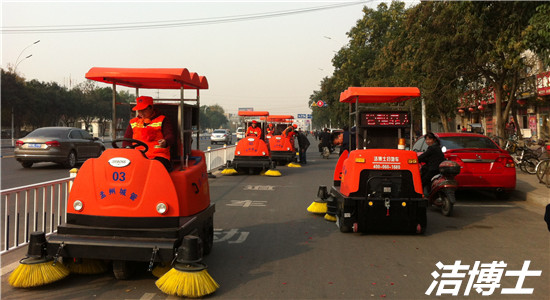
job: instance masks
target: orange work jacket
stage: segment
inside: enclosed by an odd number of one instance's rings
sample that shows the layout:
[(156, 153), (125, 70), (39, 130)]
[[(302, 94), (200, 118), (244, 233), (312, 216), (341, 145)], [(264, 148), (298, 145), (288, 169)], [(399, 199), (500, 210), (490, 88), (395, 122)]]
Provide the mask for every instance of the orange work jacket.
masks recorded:
[[(170, 147), (161, 148), (158, 142), (160, 139), (164, 139), (162, 131), (162, 125), (165, 118), (165, 115), (160, 115), (151, 120), (149, 124), (145, 125), (143, 118), (139, 118), (137, 117), (130, 120), (130, 124), (132, 128), (133, 134), (133, 138), (145, 142), (149, 148), (145, 155), (150, 159), (157, 157), (162, 157), (170, 160)], [(142, 147), (137, 147), (137, 149), (144, 148)]]
[(256, 136), (257, 138), (261, 138), (261, 128), (259, 127), (253, 128), (251, 125), (247, 130), (246, 136)]

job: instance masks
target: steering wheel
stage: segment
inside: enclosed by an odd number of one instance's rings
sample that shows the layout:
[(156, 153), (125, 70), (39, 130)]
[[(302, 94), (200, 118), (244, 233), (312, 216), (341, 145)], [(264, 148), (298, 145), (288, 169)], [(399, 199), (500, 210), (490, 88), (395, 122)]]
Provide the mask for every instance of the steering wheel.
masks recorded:
[(127, 146), (130, 147), (128, 148), (134, 149), (140, 146), (144, 147), (145, 148), (138, 151), (142, 152), (145, 155), (149, 148), (147, 144), (142, 141), (134, 139), (128, 138), (120, 138), (112, 141), (111, 144), (113, 148), (120, 148), (117, 143), (120, 142), (128, 142), (131, 144)]

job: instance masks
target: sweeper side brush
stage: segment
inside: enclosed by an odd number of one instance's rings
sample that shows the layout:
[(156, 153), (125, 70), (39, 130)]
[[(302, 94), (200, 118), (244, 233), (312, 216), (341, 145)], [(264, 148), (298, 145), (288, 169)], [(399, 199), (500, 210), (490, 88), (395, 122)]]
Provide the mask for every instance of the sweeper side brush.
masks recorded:
[(280, 171), (274, 169), (270, 169), (266, 171), (262, 175), (274, 177), (278, 177), (282, 175), (281, 174)]
[(182, 246), (178, 249), (176, 262), (173, 268), (156, 281), (157, 287), (163, 292), (170, 295), (195, 298), (204, 296), (215, 292), (220, 287), (208, 273), (206, 264), (202, 263), (202, 249), (199, 238), (195, 236), (185, 236), (183, 240)]
[(39, 286), (51, 283), (62, 279), (69, 275), (70, 271), (61, 263), (54, 263), (53, 259), (40, 258), (36, 258), (28, 257), (30, 258), (25, 258), (20, 261), (20, 265), (13, 271), (9, 278), (9, 284), (14, 287), (21, 288), (26, 288)]
[(8, 281), (13, 287), (24, 288), (40, 286), (60, 280), (69, 275), (70, 271), (61, 262), (56, 262), (51, 258), (46, 257), (46, 240), (44, 232), (33, 232), (30, 237), (28, 249), (27, 257), (21, 260), (19, 265), (10, 276)]
[(327, 212), (327, 203), (326, 199), (328, 198), (327, 186), (319, 186), (317, 194), (317, 198), (314, 201), (307, 209), (308, 212), (316, 214), (326, 214)]
[(158, 264), (152, 271), (152, 275), (158, 278), (162, 277), (165, 274), (171, 269), (171, 267), (170, 265)]
[(235, 169), (231, 168), (227, 168), (225, 169), (220, 173), (223, 175), (233, 175), (238, 173)]
[(90, 274), (88, 275), (96, 274), (100, 274), (105, 272), (108, 270), (107, 263), (101, 260), (83, 258), (80, 260), (75, 259), (67, 261), (64, 261), (64, 265), (68, 268), (71, 273), (78, 274)]
[(308, 212), (316, 214), (326, 214), (327, 210), (327, 204), (325, 201), (316, 199), (307, 209)]
[(300, 164), (292, 162), (291, 161), (288, 165), (287, 163), (287, 167), (300, 168), (301, 166)]

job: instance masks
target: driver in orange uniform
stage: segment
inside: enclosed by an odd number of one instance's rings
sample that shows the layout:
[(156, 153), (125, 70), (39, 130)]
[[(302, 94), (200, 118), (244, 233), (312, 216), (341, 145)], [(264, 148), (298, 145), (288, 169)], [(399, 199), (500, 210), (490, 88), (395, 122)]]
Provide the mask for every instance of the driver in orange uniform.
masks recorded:
[(269, 135), (273, 135), (275, 131), (274, 125), (273, 123), (269, 123), (267, 128), (266, 130), (266, 134)]
[(246, 136), (254, 136), (258, 138), (261, 138), (262, 132), (261, 128), (257, 126), (257, 121), (255, 120), (253, 120), (251, 124), (252, 125), (248, 127), (246, 134)]
[[(153, 97), (141, 96), (136, 99), (137, 105), (131, 109), (137, 112), (138, 116), (130, 120), (129, 124), (126, 130), (124, 137), (138, 140), (148, 144), (148, 150), (146, 153), (147, 158), (158, 160), (164, 165), (168, 172), (172, 171), (172, 166), (170, 160), (170, 147), (174, 145), (175, 139), (172, 126), (167, 118), (156, 111), (153, 106)], [(123, 142), (123, 147), (129, 146), (130, 142)], [(139, 149), (144, 147), (136, 147)]]

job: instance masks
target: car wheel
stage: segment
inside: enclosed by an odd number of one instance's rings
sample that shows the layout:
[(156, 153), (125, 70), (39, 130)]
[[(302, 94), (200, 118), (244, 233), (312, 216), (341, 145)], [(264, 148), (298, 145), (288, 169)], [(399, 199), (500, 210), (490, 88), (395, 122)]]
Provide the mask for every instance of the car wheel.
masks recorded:
[(33, 162), (21, 162), (21, 164), (23, 167), (24, 168), (31, 168), (33, 164)]
[(76, 166), (76, 162), (77, 158), (75, 151), (71, 151), (67, 157), (67, 158), (64, 164), (65, 167), (71, 169), (75, 167)]

